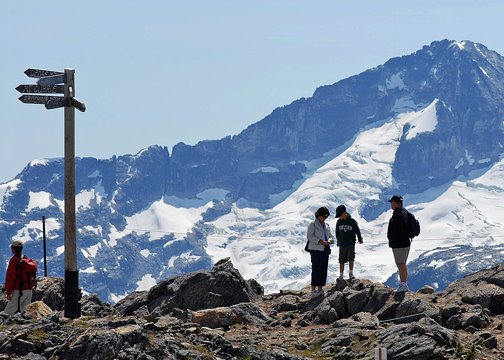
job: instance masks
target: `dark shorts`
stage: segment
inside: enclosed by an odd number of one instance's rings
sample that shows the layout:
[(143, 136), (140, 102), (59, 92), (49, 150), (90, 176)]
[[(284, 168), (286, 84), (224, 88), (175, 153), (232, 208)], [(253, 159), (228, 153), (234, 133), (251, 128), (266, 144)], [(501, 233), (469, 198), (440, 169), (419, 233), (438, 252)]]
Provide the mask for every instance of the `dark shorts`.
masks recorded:
[(352, 263), (355, 259), (355, 244), (347, 246), (340, 246), (339, 249), (339, 263), (342, 264), (352, 261)]

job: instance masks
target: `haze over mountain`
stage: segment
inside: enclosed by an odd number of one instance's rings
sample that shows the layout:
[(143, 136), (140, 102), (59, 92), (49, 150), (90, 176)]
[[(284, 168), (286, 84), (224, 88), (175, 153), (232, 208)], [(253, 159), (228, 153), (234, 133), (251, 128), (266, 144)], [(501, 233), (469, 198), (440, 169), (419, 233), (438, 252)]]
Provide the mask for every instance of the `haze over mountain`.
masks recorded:
[[(357, 248), (357, 274), (362, 277), (384, 282), (396, 269), (386, 241), (386, 225), (391, 214), (386, 200), (394, 193), (403, 194), (406, 206), (421, 220), (422, 232), (412, 245), (412, 283), (431, 284), (439, 288), (467, 271), (463, 259), (484, 245), (488, 263), (502, 262), (502, 251), (489, 251), (502, 242), (503, 227), (504, 59), (478, 42), (442, 40), (434, 42), (412, 54), (392, 59), (384, 64), (333, 84), (318, 88), (312, 96), (274, 110), (270, 115), (236, 135), (213, 141), (202, 141), (194, 146), (177, 144), (170, 155), (166, 147), (152, 146), (134, 155), (124, 155), (103, 160), (91, 158), (76, 159), (77, 214), (80, 284), (84, 289), (113, 302), (135, 289), (144, 289), (169, 276), (202, 268), (209, 269), (216, 260), (229, 256), (245, 278), (255, 278), (269, 291), (290, 287), (300, 288), (309, 282), (310, 259), (303, 250), (306, 228), (318, 206), (325, 205), (333, 211), (338, 204), (344, 204), (361, 226), (365, 244)], [(40, 217), (45, 216), (48, 235), (48, 267), (51, 275), (63, 275), (63, 159), (33, 160), (15, 179), (0, 186), (0, 235), (6, 245), (14, 237), (27, 241), (26, 253), (42, 258)], [(435, 279), (444, 266), (451, 266), (447, 276), (442, 282)], [(335, 279), (337, 262), (335, 255), (331, 260), (331, 280)], [(417, 272), (426, 267), (439, 270), (431, 272)], [(336, 220), (329, 218), (333, 230)], [(2, 254), (5, 262), (10, 254)]]

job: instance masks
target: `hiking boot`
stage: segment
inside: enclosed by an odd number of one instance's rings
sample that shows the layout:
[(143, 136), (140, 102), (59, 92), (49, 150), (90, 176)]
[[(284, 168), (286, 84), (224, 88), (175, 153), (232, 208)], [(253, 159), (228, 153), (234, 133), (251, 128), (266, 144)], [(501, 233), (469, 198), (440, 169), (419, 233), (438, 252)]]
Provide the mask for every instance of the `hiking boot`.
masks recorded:
[(325, 294), (324, 293), (323, 291), (314, 290), (316, 291), (312, 291), (311, 296), (311, 298), (315, 298), (320, 296)]
[(351, 272), (349, 275), (349, 280), (354, 280), (355, 278), (355, 277)]
[(343, 281), (344, 279), (343, 275), (340, 275), (337, 279), (337, 283), (339, 281)]
[(396, 292), (408, 292), (409, 290), (408, 285), (406, 284), (399, 284), (398, 289), (397, 287)]

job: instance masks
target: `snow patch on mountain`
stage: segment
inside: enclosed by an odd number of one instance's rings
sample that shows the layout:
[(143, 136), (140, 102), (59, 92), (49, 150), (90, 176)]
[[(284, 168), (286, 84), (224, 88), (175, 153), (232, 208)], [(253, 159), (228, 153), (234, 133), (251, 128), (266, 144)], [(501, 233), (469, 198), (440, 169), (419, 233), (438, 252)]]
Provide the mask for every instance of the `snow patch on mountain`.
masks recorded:
[(136, 290), (134, 291), (141, 291), (148, 290), (153, 286), (156, 284), (156, 279), (151, 275), (153, 274), (145, 274), (140, 281), (136, 282), (137, 286)]
[(1, 208), (3, 211), (3, 206), (4, 204), (7, 200), (9, 196), (11, 196), (12, 192), (16, 191), (17, 190), (19, 186), (21, 186), (22, 182), (20, 179), (16, 179), (9, 182), (2, 184), (0, 184), (0, 199), (2, 199)]
[(51, 194), (47, 192), (43, 191), (39, 192), (31, 192), (30, 190), (29, 195), (29, 202), (26, 211), (30, 211), (37, 208), (40, 209), (44, 209), (49, 207), (52, 205), (51, 200)]
[(437, 125), (436, 105), (438, 102), (438, 98), (429, 105), (424, 109), (415, 114), (417, 116), (411, 116), (411, 120), (408, 121), (410, 128), (406, 135), (406, 139), (410, 140), (414, 138), (419, 134), (434, 131)]
[(207, 210), (213, 204), (210, 202), (201, 207), (190, 208), (176, 207), (166, 203), (161, 199), (149, 205), (150, 207), (130, 217), (126, 217), (127, 226), (121, 237), (133, 232), (140, 233), (148, 233), (151, 241), (157, 240), (169, 233), (174, 234), (176, 239), (183, 239), (197, 221), (201, 219), (201, 214)]

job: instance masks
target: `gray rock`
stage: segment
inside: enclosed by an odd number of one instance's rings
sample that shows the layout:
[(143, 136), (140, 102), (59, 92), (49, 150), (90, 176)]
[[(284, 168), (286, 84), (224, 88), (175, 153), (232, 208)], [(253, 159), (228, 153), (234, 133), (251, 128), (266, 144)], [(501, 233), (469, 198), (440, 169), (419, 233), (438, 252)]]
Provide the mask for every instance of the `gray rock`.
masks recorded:
[(434, 324), (433, 325), (427, 324), (402, 324), (400, 325), (393, 325), (389, 328), (379, 333), (377, 340), (381, 347), (387, 347), (387, 357), (394, 359), (444, 359), (445, 347), (450, 345), (454, 339), (452, 335), (447, 331)]
[(39, 277), (37, 282), (37, 286), (33, 293), (32, 298), (32, 302), (39, 301), (43, 301), (47, 305), (53, 310), (58, 311), (62, 310), (64, 307), (64, 278), (43, 277)]
[(440, 315), (442, 319), (448, 319), (455, 315), (460, 314), (461, 312), (461, 307), (457, 305), (449, 305), (445, 307), (442, 307), (439, 311), (439, 315)]
[(495, 349), (497, 346), (497, 340), (495, 336), (491, 332), (485, 331), (478, 334), (478, 338), (477, 342), (482, 345), (489, 349)]
[(389, 288), (384, 286), (377, 285), (371, 287), (371, 290), (369, 294), (369, 298), (367, 302), (362, 309), (363, 312), (368, 312), (374, 314), (380, 310), (384, 306), (391, 295), (393, 291)]
[(338, 291), (337, 291), (326, 297), (329, 302), (331, 307), (334, 308), (339, 318), (342, 318), (348, 316), (348, 312), (345, 305), (345, 298), (342, 292)]
[(238, 271), (232, 265), (228, 258), (217, 262), (211, 271), (198, 271), (171, 278), (159, 283), (148, 292), (147, 299), (148, 307), (150, 312), (157, 316), (168, 314), (174, 308), (181, 308), (193, 310), (199, 310), (225, 306), (229, 306), (243, 302), (250, 302), (250, 297), (247, 291), (247, 284)]
[(422, 288), (417, 291), (418, 293), (427, 294), (432, 294), (436, 291), (435, 290), (432, 286), (426, 285), (425, 284)]
[(241, 323), (250, 324), (261, 325), (268, 321), (273, 320), (268, 316), (256, 305), (252, 303), (240, 303), (230, 307), (234, 314), (240, 319)]
[(353, 292), (345, 296), (345, 301), (349, 316), (355, 314), (361, 311), (368, 302), (370, 297), (371, 290), (369, 288), (365, 288), (365, 289), (358, 291)]
[(117, 312), (123, 316), (127, 316), (131, 315), (136, 311), (145, 306), (145, 313), (148, 313), (147, 304), (147, 291), (139, 291), (131, 293), (124, 298), (119, 301), (114, 307)]
[(298, 310), (301, 306), (298, 296), (294, 295), (286, 294), (288, 295), (279, 296), (279, 297), (275, 299), (274, 306), (274, 310), (280, 313), (280, 312), (293, 311)]

